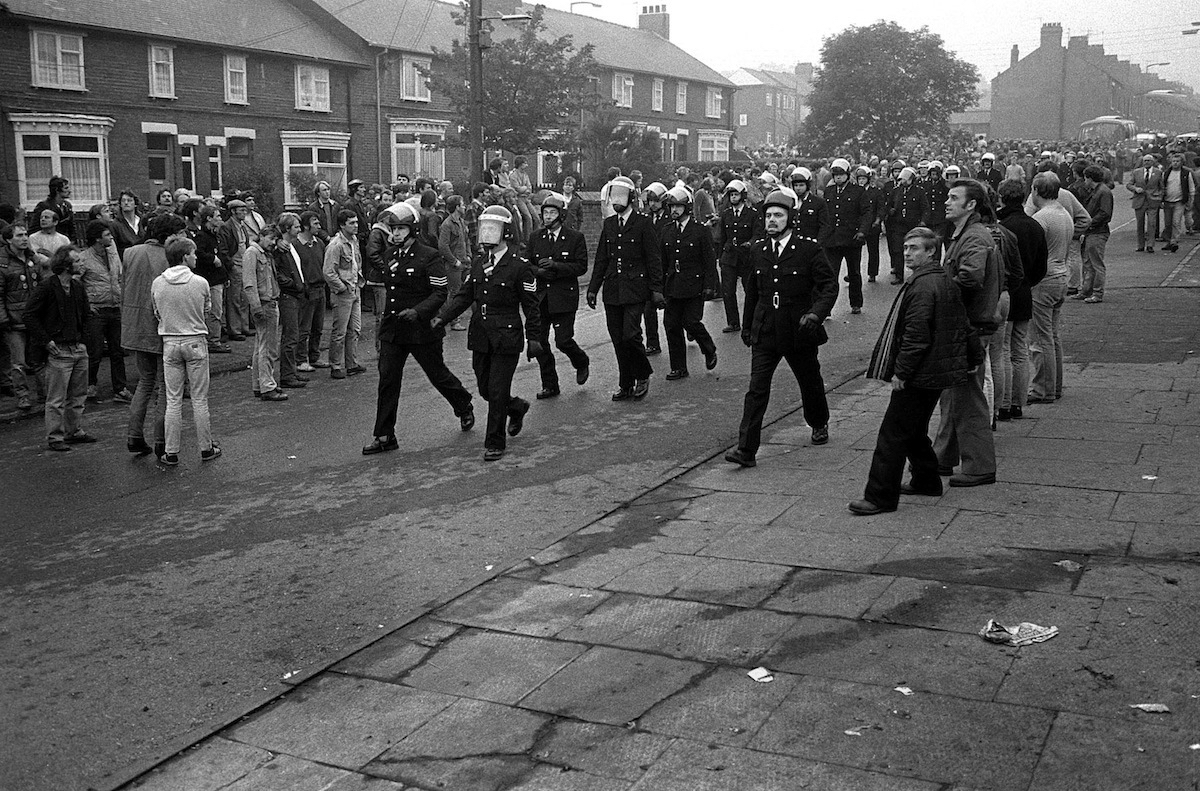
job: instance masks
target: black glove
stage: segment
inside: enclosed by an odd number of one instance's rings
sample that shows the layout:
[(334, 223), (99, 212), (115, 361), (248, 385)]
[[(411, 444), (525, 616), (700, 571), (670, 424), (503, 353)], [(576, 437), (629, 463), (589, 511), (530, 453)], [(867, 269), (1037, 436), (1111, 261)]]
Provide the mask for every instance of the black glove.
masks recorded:
[(398, 315), (400, 319), (407, 321), (413, 322), (417, 321), (419, 317), (415, 309), (410, 308), (400, 311)]
[(535, 358), (543, 353), (543, 346), (539, 341), (535, 340), (528, 341), (527, 358), (531, 360)]
[(741, 338), (744, 344), (748, 347), (752, 345), (751, 337), (751, 333), (749, 329), (743, 329), (741, 333)]
[(595, 309), (597, 305), (597, 295), (591, 291), (586, 294), (586, 301), (589, 308)]
[(651, 297), (654, 306), (658, 309), (664, 309), (667, 303), (665, 296), (660, 292), (652, 292)]

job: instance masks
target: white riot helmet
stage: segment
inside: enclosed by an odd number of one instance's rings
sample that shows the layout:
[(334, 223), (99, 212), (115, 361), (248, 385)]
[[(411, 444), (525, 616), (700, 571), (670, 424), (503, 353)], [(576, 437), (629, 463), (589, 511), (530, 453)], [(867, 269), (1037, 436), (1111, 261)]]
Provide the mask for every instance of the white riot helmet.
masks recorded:
[(608, 198), (610, 202), (614, 207), (619, 206), (623, 207), (617, 212), (619, 213), (629, 206), (633, 197), (636, 193), (636, 187), (631, 179), (624, 176), (619, 176), (610, 181), (608, 187)]
[(835, 175), (840, 171), (849, 176), (851, 169), (850, 163), (845, 158), (837, 158), (831, 163), (830, 168), (831, 172)]
[(770, 188), (774, 188), (778, 183), (777, 177), (769, 171), (764, 170), (759, 177), (760, 182), (764, 185)]
[(955, 178), (959, 177), (961, 173), (961, 168), (957, 165), (952, 164), (947, 166), (945, 170), (945, 176), (948, 178)]
[(661, 202), (667, 191), (665, 185), (660, 182), (656, 181), (647, 186), (643, 192), (643, 196), (647, 203), (652, 201), (657, 202)]
[(931, 160), (928, 165), (928, 169), (931, 171), (937, 170), (938, 172), (942, 172), (945, 167), (943, 163), (939, 160)]
[(727, 194), (731, 192), (746, 194), (747, 188), (744, 182), (739, 179), (734, 179), (726, 186), (725, 191)]
[(499, 245), (502, 241), (510, 239), (514, 236), (511, 211), (502, 206), (488, 206), (480, 216), (478, 222), (478, 237), (480, 244), (486, 247), (493, 247)]

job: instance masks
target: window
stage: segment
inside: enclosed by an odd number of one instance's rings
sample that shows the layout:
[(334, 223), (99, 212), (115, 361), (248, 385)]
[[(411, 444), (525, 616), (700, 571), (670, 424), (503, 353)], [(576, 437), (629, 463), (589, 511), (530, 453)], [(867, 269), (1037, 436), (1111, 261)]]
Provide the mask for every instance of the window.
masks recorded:
[(175, 99), (173, 61), (173, 47), (156, 45), (150, 45), (148, 49), (149, 69), (149, 96), (159, 98)]
[(771, 132), (766, 132), (766, 145), (771, 146), (773, 143), (773, 137)]
[(706, 116), (712, 118), (720, 118), (723, 111), (723, 94), (720, 88), (709, 87), (706, 96)]
[(327, 68), (304, 64), (296, 64), (296, 109), (320, 112), (329, 112), (330, 108), (329, 83), (329, 72)]
[(280, 135), (284, 151), (285, 203), (293, 206), (310, 199), (308, 195), (294, 195), (291, 174), (310, 174), (331, 184), (334, 191), (344, 190), (346, 186), (347, 149), (350, 138), (350, 133), (315, 131), (281, 131)]
[(232, 137), (228, 139), (227, 156), (232, 160), (248, 160), (252, 157), (253, 149), (253, 141), (248, 138)]
[(56, 174), (69, 180), (72, 188), (72, 200), (80, 210), (105, 201), (110, 193), (108, 139), (114, 120), (108, 117), (74, 114), (8, 113), (14, 131), (19, 195), (22, 208), (30, 210), (46, 196), (49, 179)]
[(405, 58), (402, 65), (403, 74), (402, 98), (408, 100), (428, 102), (431, 98), (425, 74), (430, 68), (430, 62)]
[(794, 104), (794, 97), (787, 95), (783, 95), (782, 98), (784, 105), (784, 110), (793, 110), (795, 105)]
[(729, 159), (729, 134), (725, 132), (699, 132), (699, 161), (724, 161)]
[(676, 102), (675, 112), (678, 114), (687, 114), (687, 83), (682, 81), (677, 83)]
[(74, 90), (85, 90), (83, 46), (82, 36), (38, 30), (32, 30), (31, 67), (33, 86)]
[(613, 77), (612, 92), (612, 97), (616, 106), (630, 108), (633, 103), (633, 79), (632, 75), (619, 73), (614, 73)]
[(226, 54), (224, 61), (225, 103), (233, 104), (248, 104), (247, 59), (245, 55)]
[(190, 144), (180, 146), (180, 156), (182, 168), (182, 178), (180, 186), (191, 191), (195, 191), (195, 146)]
[(151, 181), (162, 182), (167, 181), (168, 163), (170, 154), (171, 136), (163, 133), (149, 133), (145, 135), (146, 139), (148, 170), (148, 177)]
[(744, 127), (748, 125), (748, 114), (739, 114), (739, 126)]
[(209, 176), (209, 185), (210, 193), (215, 197), (221, 195), (221, 189), (223, 181), (222, 152), (222, 147), (213, 145), (208, 146)]
[(445, 134), (448, 122), (425, 119), (391, 120), (390, 125), (392, 148), (392, 173), (408, 173), (413, 178), (421, 174), (441, 181), (445, 174)]
[(773, 94), (769, 91), (765, 93), (766, 101), (766, 107), (771, 108), (773, 105)]
[(653, 79), (652, 100), (652, 111), (659, 112), (663, 112), (664, 86), (664, 80), (660, 78)]

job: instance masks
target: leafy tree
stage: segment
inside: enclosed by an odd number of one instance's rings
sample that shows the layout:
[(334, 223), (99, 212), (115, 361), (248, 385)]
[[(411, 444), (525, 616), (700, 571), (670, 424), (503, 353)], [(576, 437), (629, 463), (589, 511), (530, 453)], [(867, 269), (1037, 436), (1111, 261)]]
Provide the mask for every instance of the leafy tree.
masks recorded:
[(803, 126), (803, 147), (824, 153), (848, 145), (876, 151), (888, 152), (905, 136), (947, 132), (949, 115), (967, 108), (977, 101), (978, 69), (946, 50), (940, 36), (930, 33), (926, 26), (911, 32), (892, 22), (881, 21), (866, 27), (850, 27), (823, 43), (820, 66), (810, 98), (811, 110)]
[[(578, 117), (580, 101), (589, 80), (598, 71), (591, 44), (576, 49), (571, 35), (549, 40), (539, 36), (547, 30), (543, 20), (543, 7), (534, 8), (531, 21), (520, 24), (520, 34), (494, 42), (483, 53), (483, 138), (486, 147), (518, 152), (531, 152), (541, 148), (567, 148), (565, 140), (545, 141), (547, 129), (568, 129), (571, 118)], [(468, 46), (456, 38), (448, 52), (434, 48), (435, 65), (426, 75), (431, 92), (447, 97), (460, 119), (464, 134), (450, 143), (462, 147), (469, 147), (471, 92), (466, 78), (470, 75)], [(455, 14), (457, 24), (465, 25), (465, 14)]]
[(648, 173), (656, 170), (655, 166), (661, 162), (661, 141), (659, 133), (629, 124), (619, 124), (616, 113), (610, 108), (602, 108), (585, 124), (582, 141), (588, 173), (597, 177), (610, 167), (617, 166), (626, 174), (636, 169)]

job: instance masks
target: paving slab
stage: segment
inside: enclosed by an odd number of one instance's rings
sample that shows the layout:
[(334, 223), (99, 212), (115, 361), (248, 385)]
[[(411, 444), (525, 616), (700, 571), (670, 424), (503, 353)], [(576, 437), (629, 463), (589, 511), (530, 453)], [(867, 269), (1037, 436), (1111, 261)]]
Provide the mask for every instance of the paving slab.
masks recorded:
[(1111, 598), (1104, 601), (1093, 631), (1090, 646), (1120, 652), (1191, 657), (1200, 656), (1200, 631), (1195, 628), (1194, 604), (1190, 602)]
[(604, 777), (577, 771), (565, 772), (558, 767), (538, 766), (516, 784), (508, 787), (507, 791), (628, 791), (632, 782)]
[(1002, 457), (1038, 458), (1074, 461), (1081, 459), (1105, 460), (1111, 463), (1122, 463), (1131, 464), (1137, 462), (1142, 451), (1141, 441), (1120, 442), (1097, 440), (1069, 440), (1040, 437), (1012, 437), (1004, 440)]
[(1190, 525), (1150, 523), (1139, 523), (1135, 525), (1129, 552), (1131, 556), (1147, 558), (1185, 560), (1194, 561), (1200, 559), (1200, 530)]
[(779, 589), (785, 582), (792, 570), (791, 566), (716, 558), (712, 558), (700, 573), (687, 579), (670, 593), (673, 597), (711, 603), (745, 607), (755, 606)]
[(628, 594), (617, 594), (579, 622), (558, 635), (561, 639), (639, 649), (708, 662), (720, 662), (740, 665), (755, 662), (791, 625), (794, 618), (786, 614), (668, 599), (659, 599)]
[(397, 680), (422, 661), (439, 645), (451, 637), (463, 627), (453, 624), (448, 624), (426, 617), (418, 620), (385, 637), (336, 664), (332, 669), (336, 672), (391, 681)]
[(805, 617), (775, 645), (761, 661), (769, 669), (878, 685), (889, 690), (902, 685), (918, 690), (989, 701), (999, 687), (1017, 649), (988, 644), (976, 635), (965, 635), (904, 626), (857, 620)]
[(819, 531), (807, 531), (773, 525), (768, 527), (752, 527), (728, 534), (725, 538), (713, 542), (698, 553), (705, 556), (849, 571), (868, 571), (887, 555), (897, 541), (893, 539), (871, 536), (858, 536)]
[[(838, 762), (867, 769), (943, 783), (968, 783), (981, 789), (1005, 791), (1023, 787), (1029, 781), (1054, 715), (1037, 709), (977, 701), (927, 693), (904, 697), (890, 688), (810, 676), (803, 679), (751, 742), (754, 748), (811, 758), (837, 757)], [(844, 731), (857, 729), (860, 735), (848, 735)]]
[(604, 592), (502, 577), (476, 588), (437, 611), (437, 617), (444, 620), (482, 628), (508, 631), (535, 636), (550, 636), (562, 630), (599, 606), (610, 595)]
[(556, 562), (543, 565), (533, 570), (522, 571), (519, 577), (581, 588), (599, 588), (631, 569), (635, 568), (658, 558), (659, 553), (651, 549), (642, 547), (632, 548), (617, 547), (580, 553)]
[(364, 768), (364, 772), (397, 781), (410, 786), (453, 789), (457, 791), (502, 791), (538, 767), (529, 755), (541, 730), (549, 723), (549, 718), (540, 714), (477, 700), (459, 700), (432, 718), (423, 726), (374, 759)]
[(756, 682), (748, 676), (745, 668), (718, 667), (697, 682), (658, 704), (639, 719), (639, 727), (653, 732), (705, 742), (745, 747), (764, 722), (790, 692), (799, 677), (779, 672), (771, 682)]
[(521, 707), (595, 722), (620, 725), (633, 721), (658, 702), (678, 692), (704, 671), (706, 666), (699, 663), (603, 646), (592, 647), (582, 656), (521, 701)]
[(841, 765), (727, 746), (709, 745), (681, 740), (674, 743), (664, 755), (630, 791), (781, 791), (785, 789), (812, 789), (822, 791), (941, 791), (940, 784), (864, 771)]
[(941, 498), (907, 497), (902, 498), (903, 507), (896, 511), (869, 518), (856, 517), (848, 512), (847, 502), (861, 498), (865, 475), (848, 485), (847, 492), (835, 498), (809, 499), (790, 508), (772, 523), (771, 527), (788, 527), (803, 531), (819, 530), (844, 535), (889, 537), (915, 539), (924, 537), (937, 538), (959, 510), (941, 504)]
[(420, 665), (406, 675), (404, 682), (408, 685), (421, 689), (500, 703), (515, 703), (581, 654), (586, 647), (576, 644), (519, 635), (470, 629), (463, 632), (437, 649)]
[(1111, 519), (1134, 521), (1113, 515), (1113, 506), (1119, 496), (1117, 492), (1000, 481), (994, 485), (962, 488), (948, 488), (940, 501), (941, 505), (979, 511), (1036, 514), (1052, 517), (1081, 518), (1102, 520)]
[(1200, 498), (1188, 494), (1144, 493), (1121, 492), (1118, 496), (1110, 517), (1117, 520), (1141, 522), (1162, 522), (1200, 526)]
[(1093, 558), (1084, 572), (1075, 591), (1080, 596), (1101, 596), (1169, 601), (1197, 601), (1200, 597), (1200, 565), (1193, 562), (1179, 562), (1164, 560), (1100, 558)]
[(232, 784), (225, 787), (226, 791), (327, 791), (334, 782), (352, 777), (350, 772), (288, 755), (282, 753), (269, 762), (253, 770)]
[(339, 779), (324, 791), (406, 791), (404, 786), (386, 779), (373, 777), (356, 773), (352, 773)]
[(997, 701), (1061, 711), (1070, 711), (1095, 717), (1133, 722), (1145, 722), (1148, 715), (1129, 706), (1141, 703), (1163, 703), (1171, 709), (1170, 721), (1200, 722), (1200, 701), (1194, 697), (1200, 687), (1200, 667), (1191, 659), (1175, 656), (1120, 651), (1101, 645), (1079, 650), (1038, 650), (1043, 646), (1051, 649), (1050, 642), (1020, 650), (996, 696)]
[(376, 681), (330, 674), (319, 676), (294, 690), (268, 708), (226, 731), (226, 738), (276, 752), (282, 752), (349, 769), (358, 769), (421, 726), (433, 716), (453, 703), (454, 697)]
[(701, 573), (711, 561), (707, 558), (684, 555), (660, 554), (647, 562), (624, 571), (614, 578), (604, 583), (603, 587), (610, 591), (640, 594), (650, 596), (666, 596), (687, 580)]
[(753, 468), (745, 468), (727, 463), (719, 466), (698, 468), (694, 479), (698, 485), (724, 492), (758, 493), (769, 495), (785, 492), (789, 494), (824, 497), (846, 497), (854, 494), (860, 487), (852, 477), (835, 470), (800, 469), (791, 465), (764, 465)]
[(701, 496), (690, 502), (680, 515), (681, 518), (703, 521), (735, 522), (743, 524), (766, 524), (796, 503), (799, 497), (789, 494), (779, 494), (771, 495), (731, 492), (719, 492)]
[(1003, 456), (1002, 449), (998, 448), (997, 478), (1002, 481), (1035, 484), (1051, 484), (1056, 487), (1067, 487), (1116, 491), (1153, 491), (1159, 472), (1159, 465), (1142, 462), (1134, 464), (1115, 464), (1100, 460), (1077, 460), (1066, 466), (1061, 460), (1035, 459)]
[(549, 729), (541, 734), (534, 750), (534, 756), (537, 760), (551, 764), (558, 768), (586, 772), (593, 775), (633, 782), (641, 778), (647, 769), (672, 744), (672, 737), (622, 727), (563, 719), (553, 721)]
[(1030, 622), (1059, 628), (1058, 641), (1079, 646), (1087, 645), (1090, 636), (1090, 627), (1097, 619), (1102, 602), (1101, 598), (1089, 598), (1083, 595), (1067, 595), (976, 585), (951, 584), (927, 580), (898, 577), (863, 617), (868, 620), (929, 628), (975, 636), (990, 618), (1006, 625)]
[(774, 594), (759, 606), (763, 608), (787, 612), (847, 618), (859, 618), (887, 588), (894, 578), (889, 576), (809, 569), (795, 569), (785, 584)]
[(1195, 731), (1185, 732), (1153, 722), (1115, 725), (1111, 720), (1064, 713), (1058, 715), (1042, 753), (1042, 757), (1029, 787), (1029, 791), (1155, 791), (1196, 788), (1200, 773), (1200, 761), (1189, 745), (1197, 742)]
[(232, 741), (218, 736), (205, 741), (199, 745), (173, 757), (133, 783), (130, 787), (143, 791), (217, 791), (272, 760), (273, 755), (264, 749)]
[(1128, 552), (1136, 524), (1129, 522), (1055, 517), (1051, 519), (1035, 514), (1014, 514), (960, 510), (940, 536), (943, 540), (966, 544), (990, 545), (1056, 551), (1073, 554), (1123, 556)]
[(956, 543), (948, 540), (900, 542), (872, 569), (875, 573), (935, 580), (945, 583), (961, 583), (1026, 590), (1038, 590), (1054, 593), (1069, 593), (1076, 579), (1053, 564), (1061, 560), (1070, 560), (1083, 564), (1087, 557), (1060, 552), (1046, 552), (1034, 549)]
[(1162, 424), (1144, 423), (1123, 423), (1110, 420), (1106, 421), (1081, 420), (1056, 417), (1039, 419), (1035, 429), (1030, 433), (1030, 437), (1117, 442), (1136, 442), (1142, 444), (1170, 444), (1174, 434), (1174, 427)]
[(804, 451), (791, 444), (773, 444), (765, 441), (756, 455), (759, 466), (754, 469), (769, 469), (777, 467), (804, 470), (828, 471), (844, 469), (847, 464), (857, 459), (862, 452), (847, 445), (829, 446), (821, 448), (819, 453)]

